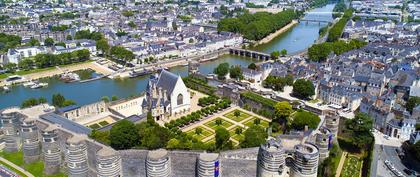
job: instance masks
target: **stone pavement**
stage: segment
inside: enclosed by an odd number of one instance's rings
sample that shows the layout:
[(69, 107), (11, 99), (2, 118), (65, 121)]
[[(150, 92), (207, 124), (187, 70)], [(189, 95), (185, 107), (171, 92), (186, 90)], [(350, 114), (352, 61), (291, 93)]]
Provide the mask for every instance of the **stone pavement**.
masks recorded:
[(343, 151), (342, 155), (340, 159), (339, 165), (338, 165), (335, 177), (340, 177), (341, 172), (344, 165), (345, 160), (347, 155), (347, 152)]

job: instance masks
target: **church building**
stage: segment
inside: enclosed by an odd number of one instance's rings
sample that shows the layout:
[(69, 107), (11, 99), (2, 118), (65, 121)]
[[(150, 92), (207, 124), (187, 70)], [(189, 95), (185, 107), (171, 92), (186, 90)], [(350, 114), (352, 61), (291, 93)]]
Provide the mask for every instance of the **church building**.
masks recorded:
[(165, 70), (161, 70), (160, 74), (151, 75), (146, 89), (146, 96), (142, 103), (142, 107), (144, 111), (151, 111), (152, 115), (155, 119), (157, 121), (161, 120), (168, 121), (170, 116), (176, 116), (188, 112), (190, 109), (190, 95), (187, 88), (184, 83), (181, 77), (177, 75)]

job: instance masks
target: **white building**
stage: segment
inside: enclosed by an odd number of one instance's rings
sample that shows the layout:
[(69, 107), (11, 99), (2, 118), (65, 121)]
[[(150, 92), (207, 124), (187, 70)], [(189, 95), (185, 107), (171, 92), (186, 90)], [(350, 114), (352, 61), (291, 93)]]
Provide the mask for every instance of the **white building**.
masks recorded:
[(18, 47), (13, 49), (9, 49), (7, 53), (8, 64), (9, 63), (13, 63), (18, 64), (20, 60), (21, 60), (24, 58), (33, 57), (38, 54), (47, 52), (46, 51), (46, 49), (42, 47), (36, 46), (30, 46), (26, 47)]
[(181, 77), (165, 70), (162, 70), (159, 75), (152, 75), (149, 81), (146, 92), (146, 97), (143, 101), (142, 106), (144, 112), (151, 111), (152, 115), (155, 119), (157, 121), (161, 120), (168, 121), (170, 116), (174, 116), (188, 112), (190, 109), (190, 95), (187, 88), (184, 83)]

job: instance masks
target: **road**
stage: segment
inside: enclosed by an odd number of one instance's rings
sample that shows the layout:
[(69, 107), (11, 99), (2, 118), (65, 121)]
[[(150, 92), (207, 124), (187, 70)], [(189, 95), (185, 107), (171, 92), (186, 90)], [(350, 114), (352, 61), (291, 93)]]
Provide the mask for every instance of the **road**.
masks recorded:
[(373, 134), (375, 138), (375, 142), (373, 158), (371, 168), (371, 176), (384, 177), (389, 177), (396, 176), (385, 166), (384, 162), (385, 160), (389, 160), (394, 166), (395, 168), (405, 175), (408, 176), (407, 174), (402, 171), (407, 168), (403, 163), (403, 162), (398, 155), (396, 151), (396, 149), (401, 147), (402, 143), (398, 140), (392, 138), (386, 139), (384, 138), (384, 134), (376, 130)]

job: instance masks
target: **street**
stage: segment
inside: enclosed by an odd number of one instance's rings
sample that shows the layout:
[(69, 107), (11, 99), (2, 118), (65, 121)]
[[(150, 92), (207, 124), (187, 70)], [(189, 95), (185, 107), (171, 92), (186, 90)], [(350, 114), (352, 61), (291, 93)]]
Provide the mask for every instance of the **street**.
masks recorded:
[[(408, 176), (403, 170), (407, 168), (403, 163), (399, 156), (398, 155), (396, 149), (401, 147), (402, 143), (398, 140), (391, 138), (388, 139), (384, 138), (384, 134), (380, 132), (375, 130), (373, 134), (375, 138), (375, 142), (373, 158), (371, 168), (371, 176), (374, 177), (390, 177), (395, 176), (384, 163), (385, 160), (389, 160), (394, 166), (395, 168), (406, 176)], [(412, 176), (414, 177), (414, 175), (410, 175)]]

